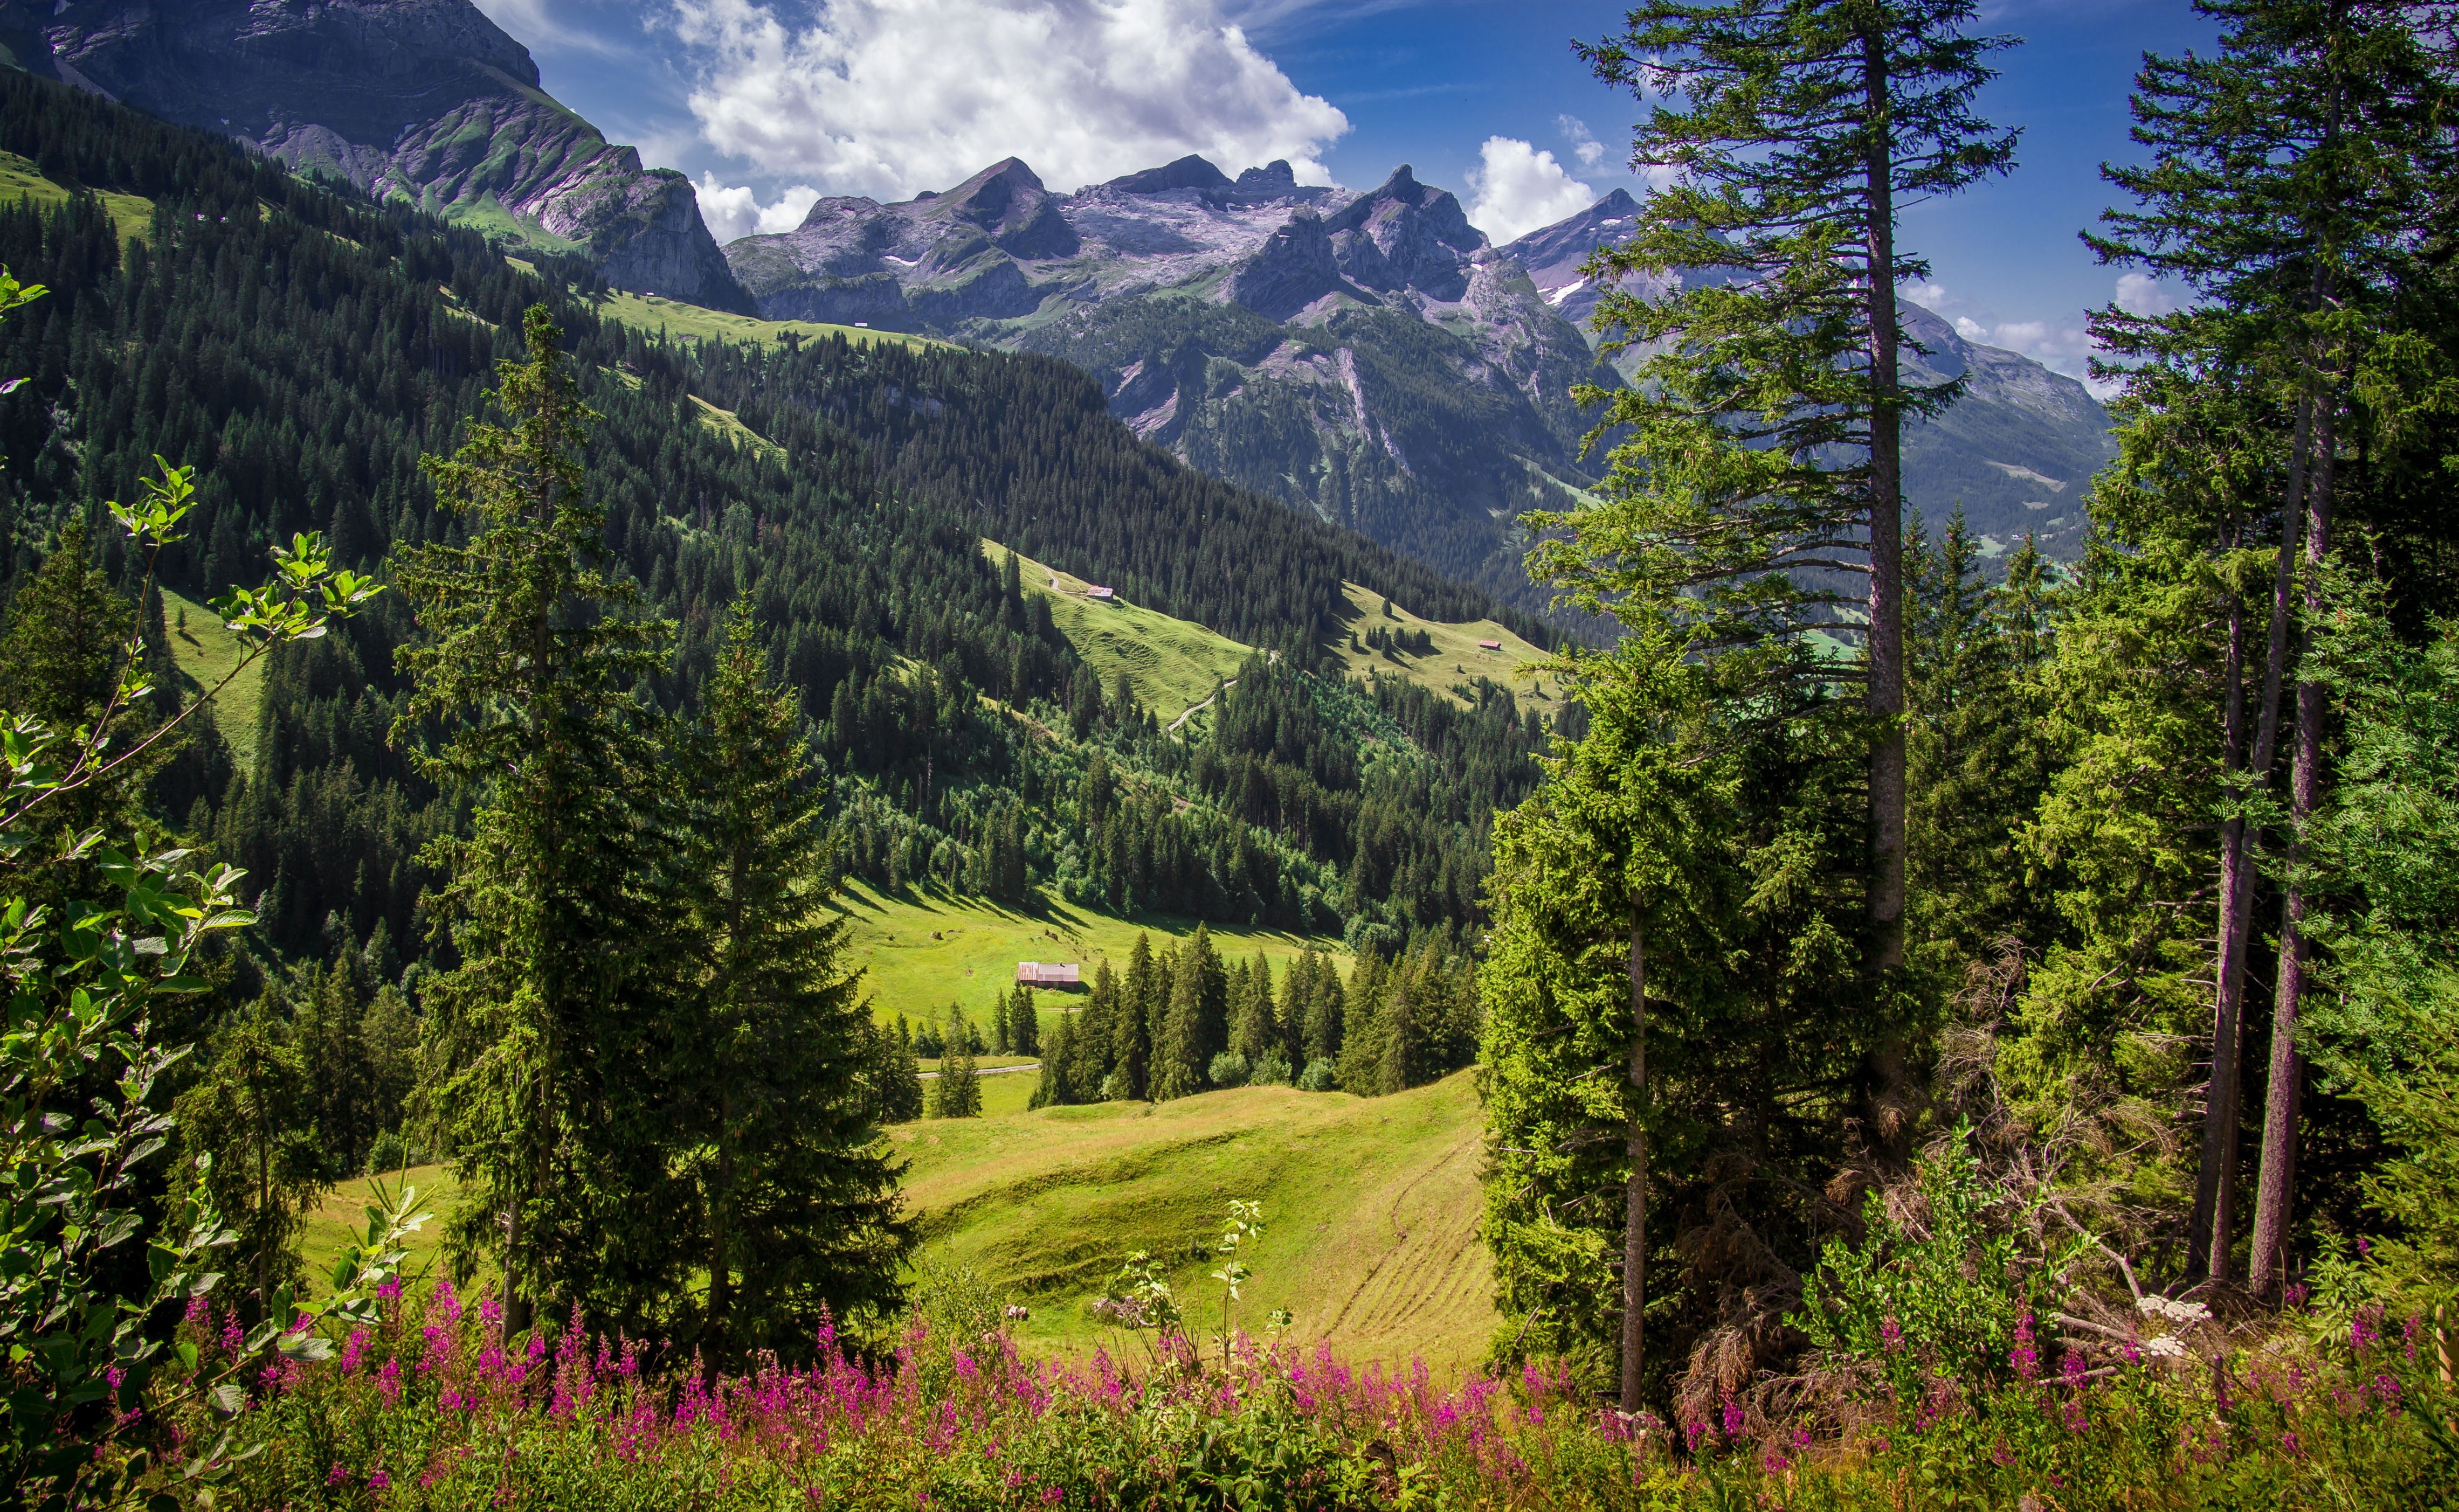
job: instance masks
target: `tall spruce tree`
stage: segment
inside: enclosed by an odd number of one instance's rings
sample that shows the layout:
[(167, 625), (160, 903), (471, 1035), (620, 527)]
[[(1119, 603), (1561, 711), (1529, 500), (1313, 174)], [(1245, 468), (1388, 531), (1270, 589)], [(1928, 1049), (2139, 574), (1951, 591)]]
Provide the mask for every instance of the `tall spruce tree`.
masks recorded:
[(829, 911), (822, 877), (827, 841), (791, 697), (773, 689), (748, 598), (737, 598), (705, 691), (703, 718), (682, 737), (676, 844), (666, 865), (681, 911), (669, 958), (681, 966), (673, 1006), (669, 1158), (693, 1190), (704, 1292), (697, 1333), (703, 1348), (718, 1358), (804, 1347), (825, 1311), (842, 1318), (878, 1315), (901, 1295), (896, 1273), (911, 1238), (896, 1187), (899, 1169), (881, 1139), (864, 1080), (872, 1051), (870, 1017), (844, 960), (845, 925)]
[[(2105, 262), (2139, 266), (2187, 284), (2199, 304), (2166, 316), (2107, 308), (2091, 318), (2095, 338), (2131, 368), (2130, 395), (2150, 423), (2214, 374), (2246, 396), (2237, 447), (2275, 453), (2262, 487), (2219, 523), (2228, 547), (2259, 546), (2271, 554), (2262, 661), (2248, 728), (2242, 596), (2231, 595), (2231, 658), (2221, 703), (2225, 766), (2241, 793), (2223, 819), (2210, 1077), (2188, 1244), (2189, 1270), (2217, 1278), (2230, 1271), (2242, 1096), (2238, 1082), (2260, 833), (2249, 828), (2249, 809), (2265, 808), (2278, 775), (2299, 556), (2308, 559), (2308, 611), (2318, 606), (2311, 573), (2331, 548), (2336, 483), (2358, 373), (2384, 326), (2384, 304), (2411, 280), (2446, 195), (2451, 79), (2425, 31), (2444, 24), (2393, 0), (2205, 0), (2196, 8), (2224, 29), (2215, 54), (2146, 58), (2133, 103), (2135, 140), (2152, 151), (2149, 163), (2102, 170), (2134, 203), (2106, 212), (2107, 233), (2085, 238)], [(2300, 1084), (2296, 1037), (2304, 976), (2303, 894), (2293, 879), (2283, 894), (2252, 1279), (2263, 1290), (2281, 1284)], [(2319, 681), (2298, 677), (2288, 843), (2318, 805), (2326, 700)]]
[(438, 838), (420, 858), (446, 878), (431, 914), (458, 950), (459, 965), (427, 980), (428, 1105), (453, 1156), (463, 1197), (446, 1226), (458, 1265), (490, 1253), (503, 1273), (507, 1336), (525, 1332), (541, 1298), (581, 1298), (632, 1267), (609, 1260), (631, 1240), (662, 1250), (666, 1236), (631, 1181), (659, 1144), (635, 1083), (645, 1072), (647, 945), (660, 936), (646, 900), (647, 831), (660, 782), (646, 714), (630, 690), (663, 664), (669, 627), (638, 615), (638, 588), (605, 565), (604, 511), (586, 490), (580, 457), (590, 421), (544, 305), (524, 316), (525, 361), (501, 361), (494, 401), (513, 424), (477, 423), (452, 459), (423, 458), (442, 512), (460, 518), (468, 534), (407, 548), (395, 558), (398, 585), (416, 613), (423, 640), (399, 654), (413, 684), (392, 731), (429, 778), (469, 793), (478, 804), (468, 839)]
[[(1902, 381), (1900, 356), (1909, 347), (1896, 289), (1928, 276), (1928, 263), (1898, 246), (1899, 205), (1952, 194), (2012, 167), (2015, 141), (1972, 112), (1973, 95), (1995, 74), (1985, 60), (2011, 39), (1969, 35), (1971, 0), (1657, 0), (1631, 9), (1624, 34), (1580, 50), (1601, 79), (1653, 100), (1631, 160), (1675, 175), (1644, 207), (1633, 238), (1597, 254), (1586, 270), (1606, 292), (1595, 318), (1612, 345), (1651, 351), (1630, 388), (1577, 391), (1629, 436), (1614, 451), (1603, 506), (1531, 519), (1555, 535), (1532, 556), (1532, 570), (1593, 614), (1623, 602), (1702, 625), (1708, 648), (1798, 638), (1858, 620), (1867, 755), (1866, 971), (1882, 975), (1903, 965), (1906, 877), (1902, 442), (1905, 422), (1939, 412), (1959, 395), (1962, 380), (1925, 386)], [(1770, 665), (1834, 680), (1845, 669), (1781, 659)], [(1659, 301), (1626, 284), (1633, 278), (1680, 289)]]
[(1139, 931), (1120, 992), (1113, 1023), (1112, 1096), (1119, 1101), (1150, 1100), (1155, 999), (1161, 995), (1163, 985), (1147, 934)]

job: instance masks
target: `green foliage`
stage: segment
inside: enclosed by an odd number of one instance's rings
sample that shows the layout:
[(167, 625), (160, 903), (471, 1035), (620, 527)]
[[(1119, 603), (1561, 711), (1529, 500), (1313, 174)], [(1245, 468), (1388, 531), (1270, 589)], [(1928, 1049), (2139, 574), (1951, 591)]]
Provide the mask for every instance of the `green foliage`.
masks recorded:
[(1952, 1142), (1919, 1162), (1917, 1184), (1890, 1204), (1874, 1194), (1863, 1202), (1864, 1231), (1858, 1243), (1833, 1238), (1822, 1249), (1817, 1272), (1806, 1280), (1801, 1309), (1788, 1320), (1838, 1364), (1872, 1363), (1883, 1373), (1900, 1410), (1914, 1412), (1940, 1380), (1965, 1391), (2041, 1371), (2033, 1326), (2053, 1312), (2072, 1284), (2067, 1273), (2083, 1242), (2045, 1253), (2039, 1236), (2039, 1198), (2025, 1206), (1986, 1181), (1978, 1159), (1967, 1153), (1971, 1131), (1959, 1127)]
[(460, 964), (426, 984), (429, 1102), (453, 1153), (464, 1197), (447, 1230), (458, 1266), (486, 1253), (506, 1275), (508, 1329), (519, 1333), (539, 1297), (588, 1297), (620, 1315), (634, 1307), (626, 1248), (655, 1248), (666, 1229), (618, 1174), (653, 1137), (633, 1107), (639, 1040), (650, 1031), (638, 1011), (655, 933), (639, 885), (646, 872), (643, 824), (661, 778), (633, 682), (660, 665), (667, 627), (637, 617), (638, 589), (603, 565), (604, 509), (587, 492), (578, 454), (589, 420), (546, 309), (536, 305), (524, 315), (527, 360), (502, 363), (496, 400), (514, 426), (476, 425), (453, 459), (429, 461), (441, 509), (467, 517), (466, 544), (431, 541), (402, 555), (395, 575), (427, 637), (401, 654), (414, 686), (394, 725), (395, 740), (418, 743), (417, 766), (432, 780), (469, 785), (480, 804), (469, 840), (438, 838), (422, 858), (448, 879), (434, 899), (435, 929), (450, 932)]
[(275, 995), (266, 992), (207, 1044), (208, 1065), (202, 1077), (179, 1093), (172, 1109), (182, 1155), (206, 1162), (203, 1183), (236, 1237), (233, 1257), (249, 1285), (251, 1318), (264, 1318), (277, 1289), (294, 1289), (301, 1276), (300, 1232), (304, 1218), (331, 1186), (314, 1127), (311, 1075)]
[(721, 1358), (805, 1349), (826, 1308), (848, 1319), (873, 1319), (895, 1307), (897, 1269), (910, 1239), (896, 1199), (896, 1171), (871, 1119), (872, 1027), (854, 977), (841, 967), (845, 925), (826, 911), (825, 837), (790, 699), (774, 690), (748, 602), (738, 600), (699, 722), (682, 740), (674, 845), (663, 860), (675, 914), (669, 925), (669, 1060), (659, 1068), (669, 1166), (691, 1197), (692, 1224), (661, 1215), (676, 1237), (666, 1287), (679, 1294), (695, 1268), (706, 1282), (697, 1336)]
[[(108, 785), (178, 730), (178, 717), (141, 728), (132, 713), (148, 695), (146, 640), (136, 633), (113, 656), (100, 706), (72, 732), (56, 729), (36, 713), (0, 710), (7, 784), (0, 795), (0, 980), (7, 987), (7, 1032), (0, 1040), (0, 1340), (9, 1361), (0, 1481), (13, 1500), (37, 1506), (111, 1503), (165, 1488), (165, 1476), (126, 1436), (166, 1345), (163, 1312), (214, 1288), (209, 1253), (235, 1241), (213, 1204), (211, 1159), (193, 1162), (160, 1208), (147, 1212), (141, 1166), (168, 1144), (174, 1121), (150, 1105), (158, 1083), (189, 1049), (155, 1040), (154, 1013), (207, 984), (196, 970), (207, 941), (254, 922), (235, 897), (240, 873), (230, 867), (182, 868), (190, 851), (146, 847), (120, 817), (63, 830), (52, 816)], [(317, 537), (302, 536), (277, 557), (278, 577), (267, 589), (237, 591), (217, 605), (260, 656), (273, 644), (322, 636), (327, 620), (351, 613), (377, 591), (362, 578), (334, 569)], [(286, 1354), (312, 1354), (324, 1342), (305, 1330), (325, 1315), (350, 1315), (401, 1259), (395, 1242), (417, 1224), (408, 1195), (370, 1221), (368, 1245), (347, 1254), (330, 1300), (293, 1324), (291, 1288), (279, 1284), (259, 1300), (265, 1314), (221, 1375), (190, 1379), (187, 1392), (226, 1389), (226, 1377), (280, 1341)], [(139, 504), (107, 506), (144, 561), (147, 593), (158, 553), (178, 540), (194, 503), (188, 472), (164, 466)], [(44, 882), (64, 872), (99, 883), (103, 896), (59, 907), (38, 899)], [(224, 1433), (180, 1471), (178, 1480), (200, 1483), (226, 1470), (233, 1435)], [(42, 294), (0, 272), (0, 314)], [(73, 591), (85, 566), (80, 553), (60, 580)], [(175, 1405), (193, 1396), (175, 1390), (154, 1398)], [(144, 1235), (142, 1266), (126, 1246)]]
[(976, 1064), (976, 1031), (957, 1007), (952, 1006), (938, 1072), (927, 1091), (923, 1116), (937, 1119), (975, 1118), (981, 1115), (981, 1094)]

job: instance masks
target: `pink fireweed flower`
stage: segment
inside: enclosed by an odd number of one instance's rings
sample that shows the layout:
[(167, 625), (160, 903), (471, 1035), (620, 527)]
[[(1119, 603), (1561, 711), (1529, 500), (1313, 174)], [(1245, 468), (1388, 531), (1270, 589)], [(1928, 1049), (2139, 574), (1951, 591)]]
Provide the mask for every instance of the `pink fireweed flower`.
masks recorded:
[(384, 1490), (389, 1486), (390, 1479), (387, 1472), (380, 1467), (371, 1471), (368, 1477), (368, 1485), (372, 1490)]
[(400, 1367), (398, 1360), (388, 1360), (378, 1375), (378, 1390), (389, 1408), (398, 1407), (401, 1392)]
[(2283, 1431), (2280, 1437), (2280, 1446), (2283, 1453), (2293, 1459), (2302, 1457), (2301, 1443), (2294, 1430)]
[(1904, 1349), (1902, 1329), (1896, 1318), (1891, 1312), (1882, 1319), (1880, 1330), (1880, 1335), (1883, 1352), (1890, 1354), (1900, 1354)]
[(368, 1332), (362, 1328), (354, 1328), (348, 1335), (339, 1362), (339, 1370), (344, 1376), (355, 1374), (363, 1360), (368, 1337)]
[(2009, 1363), (2021, 1379), (2027, 1382), (2035, 1381), (2039, 1373), (2039, 1360), (2035, 1341), (2033, 1313), (2028, 1308), (2018, 1318), (2015, 1333), (2015, 1343), (2008, 1354)]
[(2351, 1319), (2349, 1331), (2349, 1343), (2352, 1351), (2363, 1353), (2379, 1340), (2382, 1311), (2378, 1306), (2369, 1306), (2359, 1310)]
[(1722, 1427), (1725, 1437), (1730, 1439), (1739, 1439), (1745, 1424), (1745, 1411), (1730, 1392), (1723, 1396)]
[(328, 1487), (338, 1486), (348, 1479), (348, 1472), (343, 1462), (337, 1459), (332, 1464), (326, 1481)]

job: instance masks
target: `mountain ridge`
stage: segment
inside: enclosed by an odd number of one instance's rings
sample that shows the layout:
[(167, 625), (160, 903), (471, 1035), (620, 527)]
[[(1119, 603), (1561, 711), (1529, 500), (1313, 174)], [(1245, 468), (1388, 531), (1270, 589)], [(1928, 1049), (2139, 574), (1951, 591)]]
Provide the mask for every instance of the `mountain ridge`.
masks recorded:
[[(1618, 189), (1578, 214), (1499, 245), (1473, 225), (1454, 193), (1420, 182), (1406, 163), (1371, 190), (1299, 185), (1286, 161), (1230, 173), (1196, 155), (1066, 193), (1051, 191), (1021, 159), (1006, 158), (951, 189), (891, 204), (851, 196), (820, 200), (794, 231), (741, 238), (724, 250), (767, 317), (865, 323), (1061, 356), (1095, 374), (1119, 417), (1199, 469), (1356, 529), (1526, 608), (1544, 604), (1522, 572), (1521, 513), (1570, 504), (1600, 478), (1599, 458), (1582, 448), (1594, 418), (1569, 400), (1574, 384), (1623, 385), (1645, 354), (1600, 357), (1589, 322), (1599, 294), (1579, 270), (1595, 248), (1634, 229), (1640, 204)], [(1907, 324), (1929, 354), (1909, 359), (1908, 377), (1970, 376), (1967, 397), (1944, 418), (1916, 426), (1906, 440), (1907, 504), (1939, 521), (1961, 504), (1992, 555), (2033, 534), (2052, 556), (2073, 556), (2082, 536), (2076, 486), (2111, 455), (2107, 415), (2079, 384), (2015, 353), (1972, 344), (1933, 312), (1908, 305)], [(1687, 286), (1718, 276), (1704, 269), (1677, 281)]]
[(332, 172), (369, 193), (552, 251), (584, 250), (608, 283), (746, 314), (755, 311), (703, 220), (689, 178), (671, 169), (644, 169), (635, 148), (609, 143), (594, 126), (546, 94), (529, 51), (466, 0), (187, 0), (174, 7), (131, 0), (0, 0), (0, 41), (17, 66), (182, 124), (223, 133), (296, 170)]

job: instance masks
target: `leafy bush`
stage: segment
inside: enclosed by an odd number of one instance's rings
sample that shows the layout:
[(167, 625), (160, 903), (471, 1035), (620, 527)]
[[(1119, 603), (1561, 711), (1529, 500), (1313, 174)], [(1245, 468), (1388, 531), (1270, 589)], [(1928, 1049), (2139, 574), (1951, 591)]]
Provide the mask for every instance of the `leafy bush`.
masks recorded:
[(2006, 1221), (2013, 1201), (1982, 1181), (1980, 1162), (1965, 1153), (1969, 1134), (1960, 1129), (1954, 1151), (1923, 1159), (1914, 1199), (1890, 1207), (1875, 1194), (1865, 1201), (1866, 1239), (1858, 1245), (1832, 1238), (1824, 1248), (1817, 1272), (1806, 1280), (1803, 1307), (1790, 1321), (1829, 1355), (1878, 1364), (1899, 1402), (1920, 1401), (1942, 1379), (1966, 1389), (2040, 1368), (2033, 1320), (2053, 1312), (2066, 1288), (2059, 1278), (2073, 1251), (2044, 1254), (2028, 1223)]
[(1293, 1070), (1287, 1060), (1275, 1051), (1268, 1051), (1253, 1066), (1249, 1078), (1251, 1084), (1289, 1084), (1293, 1080)]
[(1235, 1051), (1225, 1051), (1215, 1055), (1210, 1060), (1208, 1070), (1208, 1084), (1220, 1088), (1233, 1088), (1247, 1084), (1251, 1075), (1250, 1063), (1244, 1055)]
[(1310, 1061), (1298, 1078), (1295, 1084), (1300, 1091), (1324, 1092), (1339, 1089), (1336, 1063), (1328, 1058)]

